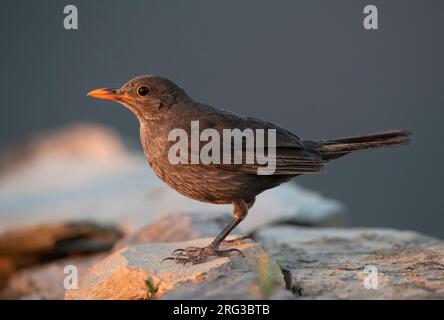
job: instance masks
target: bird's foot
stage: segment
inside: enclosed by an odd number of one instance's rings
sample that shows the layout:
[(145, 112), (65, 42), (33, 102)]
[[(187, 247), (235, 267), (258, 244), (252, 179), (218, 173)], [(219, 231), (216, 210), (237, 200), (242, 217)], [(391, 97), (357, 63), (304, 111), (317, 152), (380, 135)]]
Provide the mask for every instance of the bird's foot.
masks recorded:
[(217, 249), (210, 245), (202, 248), (198, 247), (189, 247), (182, 249), (177, 249), (173, 251), (169, 257), (163, 259), (161, 262), (168, 260), (185, 265), (188, 263), (193, 265), (201, 263), (206, 261), (209, 257), (213, 256), (220, 257), (228, 257), (232, 255), (230, 254), (236, 253), (244, 258), (244, 254), (240, 250), (233, 248), (222, 250)]

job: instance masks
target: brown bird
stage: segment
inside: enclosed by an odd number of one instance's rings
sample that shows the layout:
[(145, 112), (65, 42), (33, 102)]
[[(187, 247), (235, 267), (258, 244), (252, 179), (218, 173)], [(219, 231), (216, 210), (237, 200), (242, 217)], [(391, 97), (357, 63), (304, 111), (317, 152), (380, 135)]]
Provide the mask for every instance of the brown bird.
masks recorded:
[[(152, 75), (145, 75), (131, 80), (118, 89), (99, 89), (91, 91), (88, 95), (96, 98), (113, 100), (122, 104), (136, 115), (140, 123), (140, 140), (149, 164), (162, 181), (185, 196), (201, 201), (217, 204), (233, 204), (233, 219), (213, 241), (209, 246), (202, 248), (191, 247), (175, 250), (169, 259), (179, 262), (196, 264), (204, 261), (211, 256), (228, 256), (234, 252), (242, 254), (238, 249), (220, 250), (220, 245), (231, 231), (246, 217), (249, 209), (253, 206), (256, 196), (265, 190), (275, 187), (298, 175), (319, 172), (327, 162), (357, 150), (400, 145), (407, 143), (410, 131), (398, 130), (366, 135), (321, 141), (303, 140), (287, 130), (271, 123), (256, 119), (237, 115), (196, 101), (189, 97), (183, 89), (168, 79)], [(242, 163), (233, 164), (224, 162), (207, 164), (199, 163), (171, 163), (168, 156), (170, 148), (175, 142), (167, 138), (173, 129), (182, 129), (191, 136), (190, 121), (199, 121), (200, 130), (211, 128), (216, 130), (222, 138), (224, 129), (262, 129), (266, 130), (275, 129), (276, 138), (275, 149), (275, 169), (273, 174), (260, 175), (257, 170), (265, 166), (256, 161), (252, 163), (246, 161), (246, 142), (236, 148), (243, 148)], [(194, 152), (190, 151), (186, 159)], [(233, 142), (229, 141), (230, 146), (233, 147)]]

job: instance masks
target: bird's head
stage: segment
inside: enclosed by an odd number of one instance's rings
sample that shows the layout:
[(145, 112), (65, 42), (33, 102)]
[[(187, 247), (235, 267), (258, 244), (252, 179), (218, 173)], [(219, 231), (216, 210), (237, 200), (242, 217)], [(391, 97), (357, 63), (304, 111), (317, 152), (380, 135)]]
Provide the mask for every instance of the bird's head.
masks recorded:
[(168, 79), (152, 75), (145, 75), (133, 79), (124, 84), (121, 88), (103, 88), (90, 91), (87, 95), (95, 98), (113, 100), (122, 104), (133, 112), (139, 119), (151, 119), (156, 118), (156, 114), (168, 109), (179, 101), (177, 100), (187, 98), (185, 91)]

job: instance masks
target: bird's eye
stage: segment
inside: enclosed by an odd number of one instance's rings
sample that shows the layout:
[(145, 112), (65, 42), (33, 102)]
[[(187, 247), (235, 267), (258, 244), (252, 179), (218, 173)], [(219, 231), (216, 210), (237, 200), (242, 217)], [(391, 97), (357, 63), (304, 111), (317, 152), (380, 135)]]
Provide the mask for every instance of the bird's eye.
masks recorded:
[(146, 86), (140, 86), (137, 90), (137, 94), (140, 96), (146, 96), (150, 93), (150, 89)]

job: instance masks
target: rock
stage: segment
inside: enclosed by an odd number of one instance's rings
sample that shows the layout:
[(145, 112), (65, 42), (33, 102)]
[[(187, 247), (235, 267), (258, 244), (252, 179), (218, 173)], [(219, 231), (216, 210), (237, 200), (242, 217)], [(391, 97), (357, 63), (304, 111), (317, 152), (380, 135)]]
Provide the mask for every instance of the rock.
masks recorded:
[[(246, 258), (234, 256), (230, 258), (224, 257), (214, 258), (202, 264), (185, 266), (168, 261), (161, 263), (162, 259), (170, 254), (174, 249), (191, 246), (204, 246), (211, 242), (211, 237), (186, 242), (131, 245), (116, 252), (94, 266), (80, 280), (78, 289), (68, 289), (64, 299), (146, 299), (164, 297), (181, 297), (185, 299), (202, 298), (228, 298), (234, 295), (249, 299), (261, 297), (265, 295), (271, 296), (274, 288), (283, 288), (284, 284), (283, 279), (276, 264), (262, 248), (261, 245), (250, 240), (245, 240), (235, 246), (244, 252)], [(191, 292), (185, 296), (183, 292)]]
[[(149, 224), (161, 216), (170, 213), (184, 213), (231, 214), (232, 209), (231, 205), (216, 205), (203, 203), (186, 198), (168, 187), (155, 176), (142, 153), (128, 151), (122, 144), (120, 138), (110, 130), (91, 126), (71, 127), (31, 143), (23, 149), (12, 152), (27, 160), (17, 167), (9, 165), (7, 174), (0, 175), (0, 215), (2, 219), (0, 230), (4, 230), (16, 225), (79, 219), (90, 219), (93, 215), (95, 220), (123, 224), (132, 230), (139, 226)], [(336, 201), (321, 196), (291, 183), (288, 183), (259, 195), (255, 204), (246, 220), (240, 226), (239, 231), (249, 233), (264, 225), (286, 222), (308, 225), (337, 225), (343, 223), (343, 206)], [(18, 157), (10, 154), (10, 158)]]
[[(283, 270), (287, 287), (300, 297), (310, 299), (444, 299), (444, 242), (412, 232), (387, 229), (365, 229), (305, 228), (290, 226), (272, 226), (259, 231), (256, 235), (256, 239), (260, 240), (266, 249), (276, 260)], [(365, 289), (364, 284), (371, 285), (377, 273), (377, 289)]]
[(5, 287), (0, 293), (0, 299), (15, 299), (38, 300), (60, 300), (64, 299), (65, 290), (64, 285), (64, 280), (67, 275), (64, 271), (66, 266), (75, 266), (79, 276), (85, 274), (88, 268), (106, 257), (106, 254), (98, 254), (79, 257), (67, 258), (46, 264), (35, 266), (19, 271), (9, 278)]
[(0, 267), (0, 277), (4, 280), (13, 272), (19, 269), (33, 265), (50, 261), (68, 256), (76, 256), (106, 251), (110, 249), (122, 236), (122, 232), (114, 226), (110, 225), (104, 225), (86, 221), (44, 224), (18, 228), (0, 233)]

